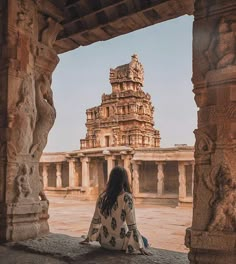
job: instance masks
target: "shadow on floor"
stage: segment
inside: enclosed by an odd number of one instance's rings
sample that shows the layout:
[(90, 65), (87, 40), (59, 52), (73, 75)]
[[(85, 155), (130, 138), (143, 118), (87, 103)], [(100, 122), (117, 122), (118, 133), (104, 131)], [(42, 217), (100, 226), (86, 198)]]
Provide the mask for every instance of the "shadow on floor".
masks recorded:
[[(79, 244), (82, 238), (67, 236), (69, 235), (57, 234), (52, 234), (52, 233), (43, 237), (15, 243), (8, 243), (0, 246), (0, 263), (9, 264), (58, 264), (62, 264), (66, 263), (73, 264), (77, 263), (84, 264), (150, 264), (154, 263), (159, 264), (188, 264), (187, 254), (179, 252), (170, 251), (162, 249), (150, 248), (151, 256), (145, 256), (137, 254), (128, 254), (118, 251), (112, 251), (101, 248), (96, 242), (89, 246)], [(13, 262), (9, 256), (14, 256), (15, 262)]]

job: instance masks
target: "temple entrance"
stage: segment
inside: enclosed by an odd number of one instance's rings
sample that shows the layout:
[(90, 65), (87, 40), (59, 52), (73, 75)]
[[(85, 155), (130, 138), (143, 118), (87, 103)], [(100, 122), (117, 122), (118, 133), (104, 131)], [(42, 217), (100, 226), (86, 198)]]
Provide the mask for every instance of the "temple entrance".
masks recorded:
[[(1, 66), (0, 73), (1, 113), (0, 162), (0, 241), (15, 241), (37, 237), (49, 233), (48, 218), (49, 203), (43, 187), (43, 182), (62, 187), (61, 164), (56, 165), (56, 177), (48, 180), (48, 171), (55, 175), (55, 168), (50, 166), (43, 169), (42, 175), (39, 174), (39, 160), (46, 145), (48, 133), (55, 123), (56, 111), (51, 86), (52, 74), (58, 62), (58, 54), (97, 42), (107, 40), (126, 33), (187, 14), (194, 15), (193, 38), (193, 72), (192, 77), (194, 97), (198, 109), (198, 122), (195, 130), (194, 201), (192, 228), (186, 231), (185, 242), (190, 251), (189, 257), (192, 264), (203, 264), (215, 261), (216, 264), (235, 263), (235, 243), (236, 231), (234, 210), (235, 206), (235, 147), (236, 143), (235, 106), (235, 85), (236, 61), (235, 48), (236, 42), (235, 1), (230, 0), (218, 1), (187, 0), (179, 1), (171, 0), (151, 1), (99, 1), (55, 0), (35, 1), (26, 0), (16, 1), (5, 0), (0, 2), (0, 56)], [(82, 144), (85, 148), (104, 145), (108, 148), (120, 140), (127, 148), (119, 153), (125, 168), (129, 169), (129, 180), (134, 182), (136, 192), (140, 189), (138, 169), (142, 160), (146, 162), (150, 161), (150, 153), (146, 152), (144, 160), (138, 154), (130, 165), (132, 154), (129, 144), (133, 147), (139, 144), (147, 146), (159, 144), (160, 136), (152, 127), (153, 122), (149, 123), (151, 127), (144, 124), (143, 130), (133, 124), (128, 134), (119, 139), (117, 131), (107, 130), (100, 141), (96, 140), (98, 135), (93, 133), (86, 135)], [(87, 177), (92, 157), (82, 154), (76, 157), (72, 152), (69, 156), (69, 186), (75, 187), (79, 184), (75, 163), (78, 158), (81, 162), (83, 193), (90, 189), (90, 182), (93, 178)], [(178, 159), (179, 185), (179, 201), (184, 202), (191, 189), (185, 155)], [(161, 153), (155, 153), (155, 161), (159, 161), (157, 178), (158, 182), (157, 188), (158, 196), (163, 192), (165, 183), (164, 161), (174, 162), (172, 154), (160, 160)], [(116, 157), (113, 152), (106, 148), (103, 154), (107, 163), (107, 175), (115, 164)], [(137, 78), (136, 73), (132, 71), (129, 77), (135, 85), (127, 85), (135, 91), (140, 88), (138, 84), (142, 84), (142, 79)], [(174, 55), (166, 68), (162, 65), (170, 80), (174, 78), (169, 75), (169, 65), (177, 64), (176, 69), (180, 71), (179, 62)], [(152, 114), (151, 108), (142, 104), (137, 111), (142, 115)], [(119, 109), (126, 116), (137, 107), (127, 105)], [(116, 84), (116, 72), (123, 72), (121, 67), (111, 73), (111, 81)], [(127, 86), (113, 85), (113, 88), (125, 93)], [(113, 109), (105, 110), (105, 118), (111, 119)], [(131, 66), (137, 64), (137, 58), (134, 54)], [(90, 110), (94, 112), (91, 118), (100, 114), (96, 109)], [(173, 92), (175, 100), (180, 95)], [(174, 105), (169, 101), (166, 109), (171, 109), (168, 105)], [(178, 35), (173, 43), (182, 38)], [(146, 93), (147, 105), (150, 97)], [(107, 102), (109, 98), (105, 95), (103, 99)], [(58, 163), (64, 162), (60, 157)], [(109, 120), (114, 123), (118, 120)]]

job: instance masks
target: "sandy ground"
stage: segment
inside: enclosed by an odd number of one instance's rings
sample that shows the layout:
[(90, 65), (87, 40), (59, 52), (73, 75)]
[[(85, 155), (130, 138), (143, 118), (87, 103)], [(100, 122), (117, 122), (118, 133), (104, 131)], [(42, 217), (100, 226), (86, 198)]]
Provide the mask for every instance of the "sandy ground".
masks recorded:
[[(179, 207), (175, 208), (171, 207), (156, 205), (139, 205), (141, 204), (135, 206), (136, 212), (137, 224), (140, 232), (146, 237), (147, 237), (152, 247), (180, 252), (188, 252), (187, 248), (184, 245), (184, 237), (186, 228), (191, 226), (192, 208), (186, 207)], [(79, 237), (87, 234), (87, 230), (88, 230), (95, 206), (95, 202), (87, 201), (80, 201), (76, 199), (66, 198), (67, 199), (56, 197), (50, 197), (50, 211), (49, 209), (50, 216), (49, 223), (51, 232), (65, 234), (75, 237)]]

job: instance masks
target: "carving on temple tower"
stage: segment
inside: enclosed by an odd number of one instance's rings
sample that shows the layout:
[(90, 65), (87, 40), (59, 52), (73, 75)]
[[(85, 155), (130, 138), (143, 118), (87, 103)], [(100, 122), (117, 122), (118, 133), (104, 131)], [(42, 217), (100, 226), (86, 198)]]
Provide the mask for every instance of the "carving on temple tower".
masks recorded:
[(30, 195), (32, 192), (29, 181), (29, 175), (32, 174), (32, 168), (30, 172), (27, 166), (28, 165), (22, 164), (19, 169), (18, 174), (15, 180), (16, 184), (17, 192), (16, 202), (21, 202), (32, 201), (32, 199), (30, 199)]
[(86, 138), (81, 140), (81, 148), (83, 149), (87, 148), (116, 146), (147, 147), (159, 147), (160, 141), (159, 131), (154, 128), (154, 123), (153, 118), (154, 108), (151, 102), (151, 96), (143, 91), (142, 89), (144, 78), (144, 72), (142, 64), (138, 60), (137, 55), (133, 55), (130, 63), (116, 67), (115, 69), (110, 69), (110, 81), (112, 88), (112, 94), (102, 94), (102, 102), (100, 106), (91, 108), (86, 110), (87, 120), (86, 124), (87, 130)]
[(217, 27), (216, 32), (214, 32), (208, 48), (206, 52), (205, 53), (208, 59), (210, 66), (210, 70), (223, 68), (236, 63), (235, 57), (236, 41), (236, 21), (230, 21), (223, 18), (221, 18), (219, 22)]
[(210, 204), (213, 209), (213, 217), (208, 227), (209, 232), (220, 231), (236, 231), (236, 178), (231, 173), (229, 166), (225, 163), (221, 163), (213, 168), (209, 176), (204, 179), (204, 181), (209, 190), (211, 190), (213, 195)]

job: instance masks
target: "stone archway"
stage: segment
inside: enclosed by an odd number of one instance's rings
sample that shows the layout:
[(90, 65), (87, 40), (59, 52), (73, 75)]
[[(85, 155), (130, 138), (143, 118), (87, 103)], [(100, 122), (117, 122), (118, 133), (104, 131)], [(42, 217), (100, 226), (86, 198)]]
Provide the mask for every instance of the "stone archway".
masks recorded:
[[(50, 84), (52, 73), (58, 62), (57, 54), (76, 48), (81, 45), (87, 45), (100, 40), (105, 40), (147, 26), (188, 13), (191, 14), (193, 10), (193, 1), (156, 0), (144, 1), (107, 1), (105, 5), (100, 1), (92, 1), (86, 10), (79, 4), (86, 5), (85, 1), (23, 0), (14, 1), (4, 0), (0, 4), (0, 59), (1, 63), (0, 80), (1, 101), (0, 106), (1, 125), (0, 142), (0, 239), (4, 241), (27, 239), (48, 232), (48, 202), (42, 190), (42, 186), (38, 171), (39, 158), (47, 141), (47, 135), (54, 122), (55, 112)], [(195, 133), (196, 137), (195, 154), (196, 163), (195, 170), (194, 205), (192, 228), (187, 231), (186, 243), (190, 248), (190, 263), (235, 263), (236, 253), (235, 243), (236, 237), (236, 217), (235, 208), (236, 204), (235, 147), (236, 130), (235, 109), (236, 43), (236, 3), (232, 0), (213, 0), (209, 1), (195, 0), (193, 36), (193, 79), (195, 98), (198, 108), (198, 127)], [(76, 11), (78, 7), (81, 11), (80, 15)]]

